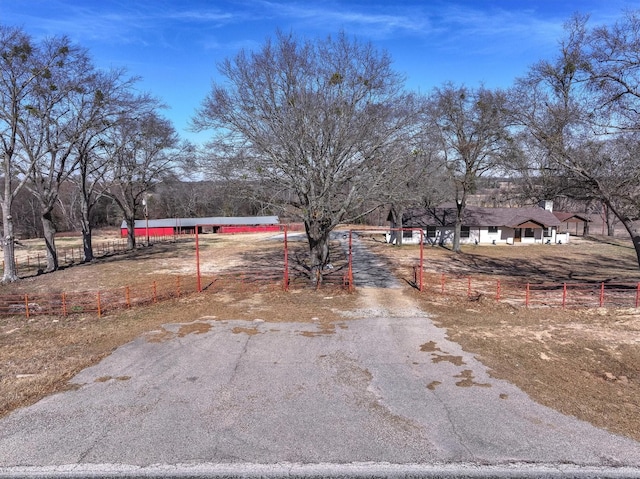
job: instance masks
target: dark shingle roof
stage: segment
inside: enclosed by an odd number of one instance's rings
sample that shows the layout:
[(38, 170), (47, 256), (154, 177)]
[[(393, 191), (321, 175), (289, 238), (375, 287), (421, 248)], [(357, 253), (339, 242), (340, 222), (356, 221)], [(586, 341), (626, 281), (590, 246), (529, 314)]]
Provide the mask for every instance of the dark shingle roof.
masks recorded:
[[(471, 227), (496, 226), (519, 227), (529, 222), (538, 224), (542, 227), (558, 226), (562, 222), (549, 211), (538, 207), (508, 208), (493, 208), (468, 206), (463, 213), (463, 225)], [(456, 207), (439, 207), (430, 209), (421, 208), (408, 210), (403, 216), (403, 227), (444, 226), (455, 226)]]
[(553, 214), (562, 222), (579, 222), (581, 221), (586, 222), (590, 222), (591, 220), (588, 214), (584, 213), (580, 213), (564, 212), (554, 211)]

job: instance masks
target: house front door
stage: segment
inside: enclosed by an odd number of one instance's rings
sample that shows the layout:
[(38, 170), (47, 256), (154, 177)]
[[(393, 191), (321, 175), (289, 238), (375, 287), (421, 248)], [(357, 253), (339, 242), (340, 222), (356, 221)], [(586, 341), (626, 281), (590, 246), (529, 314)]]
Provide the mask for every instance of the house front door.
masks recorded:
[(522, 238), (522, 229), (520, 228), (515, 228), (514, 233), (514, 243), (517, 242), (521, 242)]

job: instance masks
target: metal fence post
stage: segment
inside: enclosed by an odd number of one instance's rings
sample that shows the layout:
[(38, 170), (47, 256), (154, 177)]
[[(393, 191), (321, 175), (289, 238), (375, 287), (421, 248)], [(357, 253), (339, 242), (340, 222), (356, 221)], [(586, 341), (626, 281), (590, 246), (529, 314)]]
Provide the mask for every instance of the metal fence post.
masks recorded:
[(284, 279), (283, 277), (284, 285), (284, 291), (289, 291), (289, 276), (288, 253), (288, 225), (284, 225)]
[(197, 280), (197, 290), (198, 292), (202, 292), (201, 282), (200, 265), (199, 248), (199, 244), (198, 225), (196, 225), (195, 230), (195, 238), (196, 254), (196, 258)]
[(422, 292), (423, 290), (423, 273), (424, 267), (423, 269), (424, 263), (424, 231), (421, 227), (420, 230), (420, 260), (419, 283), (419, 291)]
[(349, 291), (354, 291), (353, 278), (353, 264), (352, 241), (352, 230), (350, 230), (349, 233), (348, 256), (348, 275), (349, 287)]

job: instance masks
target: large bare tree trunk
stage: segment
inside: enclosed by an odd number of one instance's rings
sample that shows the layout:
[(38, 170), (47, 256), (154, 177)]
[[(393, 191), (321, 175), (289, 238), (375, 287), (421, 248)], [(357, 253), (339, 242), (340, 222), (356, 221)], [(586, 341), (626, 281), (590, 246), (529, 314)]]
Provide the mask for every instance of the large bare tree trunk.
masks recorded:
[[(585, 212), (584, 212), (586, 220), (590, 219), (590, 213), (592, 205), (593, 200), (588, 200), (585, 206)], [(590, 235), (590, 221), (584, 221), (583, 226), (583, 237), (586, 237)]]
[(636, 254), (638, 263), (640, 267), (640, 223), (637, 221), (633, 221), (628, 218), (620, 218), (621, 222), (628, 232), (632, 240)]
[(392, 205), (390, 211), (392, 222), (392, 228), (390, 234), (390, 243), (402, 246), (403, 242), (403, 233), (402, 229), (403, 227), (402, 220), (403, 212), (403, 208), (396, 205)]
[(135, 218), (131, 217), (132, 218), (126, 218), (127, 228), (127, 249), (136, 249), (135, 224)]
[(94, 258), (92, 244), (92, 230), (90, 222), (90, 207), (86, 199), (83, 195), (81, 198), (81, 220), (82, 226), (83, 248), (83, 262), (91, 262)]
[(59, 267), (58, 257), (55, 242), (55, 234), (56, 230), (51, 211), (50, 210), (44, 213), (43, 213), (41, 218), (43, 229), (43, 233), (46, 247), (47, 263), (46, 272), (56, 271)]
[(454, 228), (454, 236), (453, 240), (452, 251), (459, 253), (461, 250), (461, 231), (462, 223), (461, 219), (457, 218), (456, 219), (456, 220)]
[(315, 219), (305, 219), (305, 227), (309, 244), (311, 264), (311, 279), (313, 283), (317, 285), (322, 282), (322, 271), (329, 261), (329, 239), (331, 230), (323, 222), (323, 220)]
[[(619, 214), (616, 208), (605, 198), (607, 226), (614, 223), (613, 219), (616, 218), (622, 223), (632, 240), (636, 254), (638, 264), (640, 267), (640, 221), (630, 219), (628, 215), (623, 215)], [(610, 217), (612, 221), (609, 221)]]
[(607, 236), (613, 237), (615, 233), (615, 222), (617, 218), (612, 209), (607, 203), (603, 203), (603, 207), (601, 215), (603, 220), (604, 224), (606, 224), (607, 230)]
[(458, 254), (461, 250), (461, 243), (462, 219), (463, 213), (466, 206), (466, 201), (464, 200), (462, 201), (456, 201), (456, 217), (454, 229), (454, 234), (452, 250)]
[(94, 258), (93, 250), (92, 245), (92, 231), (89, 227), (87, 230), (83, 224), (82, 234), (83, 242), (83, 262), (91, 262)]
[(11, 200), (2, 202), (3, 234), (3, 239), (2, 243), (4, 262), (4, 268), (2, 281), (4, 283), (17, 281), (19, 279), (17, 273), (15, 262), (15, 243), (13, 219), (11, 213)]

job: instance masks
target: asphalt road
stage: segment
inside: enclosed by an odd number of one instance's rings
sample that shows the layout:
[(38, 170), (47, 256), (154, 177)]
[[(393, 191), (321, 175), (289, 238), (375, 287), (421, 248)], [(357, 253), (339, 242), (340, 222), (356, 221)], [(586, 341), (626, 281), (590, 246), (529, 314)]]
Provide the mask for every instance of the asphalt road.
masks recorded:
[[(271, 323), (244, 321), (210, 322), (210, 331), (153, 342), (146, 335), (118, 349), (109, 357), (73, 378), (79, 388), (49, 397), (0, 420), (0, 477), (586, 477), (640, 477), (640, 444), (539, 405), (513, 385), (490, 377), (486, 368), (447, 337), (396, 288), (361, 288), (362, 305), (329, 333), (314, 323)], [(177, 333), (180, 324), (166, 326)]]

